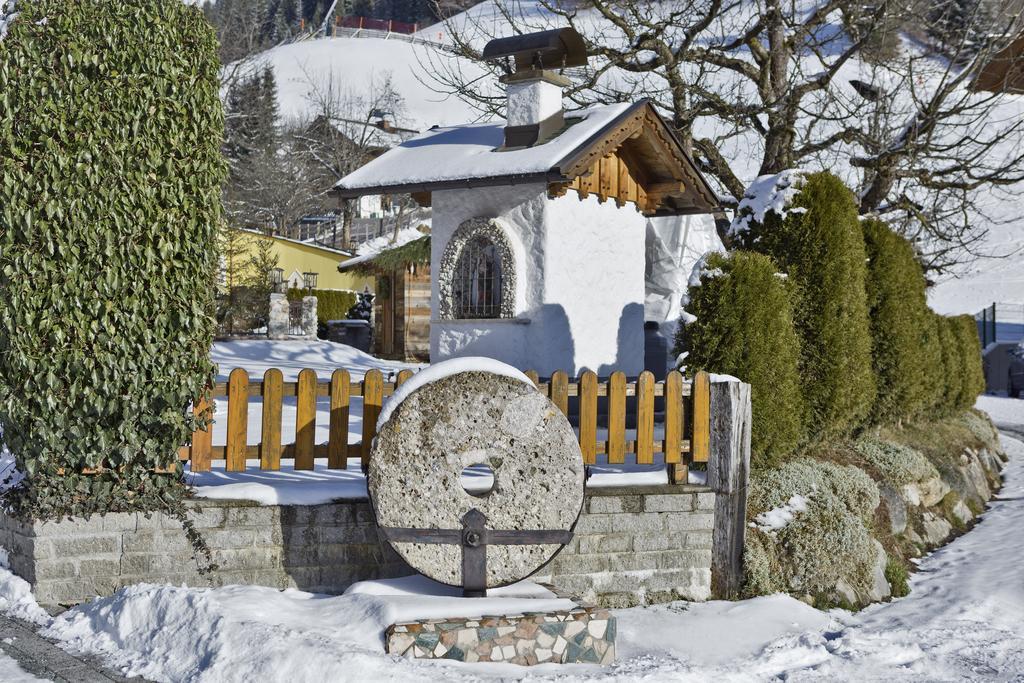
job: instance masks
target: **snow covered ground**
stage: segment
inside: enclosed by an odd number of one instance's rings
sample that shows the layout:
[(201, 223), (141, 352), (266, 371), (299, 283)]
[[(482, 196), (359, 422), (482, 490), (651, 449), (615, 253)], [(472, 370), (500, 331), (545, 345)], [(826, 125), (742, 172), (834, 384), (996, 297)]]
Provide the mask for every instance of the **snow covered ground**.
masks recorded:
[(7, 683), (31, 683), (44, 680), (36, 677), (23, 670), (14, 659), (0, 652), (0, 681)]
[[(392, 86), (404, 100), (405, 112), (397, 124), (424, 131), (434, 125), (450, 125), (473, 120), (476, 112), (455, 97), (443, 95), (431, 89), (431, 80), (423, 74), (432, 48), (397, 40), (340, 37), (305, 41), (278, 46), (261, 54), (256, 63), (273, 66), (276, 77), (280, 115), (287, 121), (309, 121), (317, 111), (316, 102), (324, 97), (363, 98), (369, 103), (380, 96), (379, 87), (383, 79), (390, 78)], [(361, 111), (353, 116), (364, 117), (367, 111)], [(472, 70), (475, 66), (468, 62), (464, 68)]]
[(379, 369), (384, 373), (386, 381), (403, 369), (417, 369), (421, 365), (382, 360), (352, 347), (323, 340), (303, 341), (249, 340), (215, 341), (211, 351), (211, 360), (219, 366), (218, 380), (226, 381), (230, 370), (241, 367), (248, 371), (251, 379), (261, 379), (266, 370), (272, 368), (282, 369), (285, 381), (296, 381), (300, 370), (308, 368), (316, 370), (321, 380), (327, 380), (335, 369), (348, 369), (354, 381), (359, 381), (369, 369)]
[(982, 395), (977, 400), (975, 407), (987, 413), (998, 426), (1018, 427), (1024, 431), (1024, 400), (998, 396)]

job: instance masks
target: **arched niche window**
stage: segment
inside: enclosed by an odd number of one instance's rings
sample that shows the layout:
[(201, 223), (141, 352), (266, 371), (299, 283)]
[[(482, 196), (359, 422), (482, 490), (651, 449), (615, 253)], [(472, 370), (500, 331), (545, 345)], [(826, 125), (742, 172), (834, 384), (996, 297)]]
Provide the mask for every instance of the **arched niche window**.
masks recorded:
[(441, 262), (439, 277), (441, 315), (442, 319), (486, 319), (514, 317), (515, 274), (512, 251), (505, 233), (495, 220), (478, 218), (464, 222), (456, 231), (446, 246)]
[(453, 305), (453, 316), (460, 319), (471, 318), (499, 318), (501, 311), (501, 289), (502, 273), (500, 257), (497, 248), (487, 237), (477, 235), (471, 238), (464, 246), (458, 258), (452, 283)]

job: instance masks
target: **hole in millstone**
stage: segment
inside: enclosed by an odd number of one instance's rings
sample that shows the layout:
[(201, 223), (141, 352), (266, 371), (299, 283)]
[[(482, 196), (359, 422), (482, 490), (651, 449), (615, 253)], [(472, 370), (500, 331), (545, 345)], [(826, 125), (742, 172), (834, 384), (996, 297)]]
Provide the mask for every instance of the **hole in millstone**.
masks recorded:
[(460, 482), (464, 490), (469, 494), (476, 497), (485, 497), (493, 491), (495, 486), (495, 478), (493, 469), (488, 464), (475, 464), (464, 468), (460, 475)]

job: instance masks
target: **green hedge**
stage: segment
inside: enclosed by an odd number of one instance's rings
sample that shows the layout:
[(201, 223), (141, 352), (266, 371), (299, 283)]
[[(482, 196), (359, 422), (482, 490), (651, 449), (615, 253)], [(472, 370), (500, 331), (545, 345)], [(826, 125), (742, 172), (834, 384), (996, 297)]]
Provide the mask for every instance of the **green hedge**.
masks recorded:
[(985, 391), (986, 385), (982, 363), (980, 340), (975, 319), (970, 315), (960, 315), (948, 319), (952, 335), (956, 342), (958, 367), (956, 378), (957, 398), (953, 407), (958, 410), (965, 410), (973, 407), (979, 395)]
[[(177, 448), (188, 441), (195, 424), (187, 406), (215, 376), (208, 354), (213, 334), (212, 297), (217, 261), (214, 235), (222, 219), (220, 186), (226, 170), (219, 151), (223, 128), (215, 35), (198, 9), (177, 0), (36, 0), (17, 3), (18, 14), (0, 45), (0, 312), (0, 419), (4, 439), (28, 478), (6, 498), (17, 514), (45, 518), (96, 512), (178, 507), (185, 490), (178, 475), (154, 475), (153, 469), (177, 463)], [(103, 475), (82, 475), (82, 468), (106, 468)]]
[(950, 351), (945, 345), (945, 318), (927, 308), (923, 314), (922, 347), (924, 367), (925, 400), (923, 406), (926, 416), (935, 417), (942, 417), (947, 412), (947, 384), (949, 377), (946, 366)]
[(924, 276), (912, 245), (881, 221), (870, 219), (862, 222), (868, 262), (866, 289), (871, 327), (873, 365), (877, 391), (871, 417), (874, 424), (890, 423), (922, 414), (929, 408), (928, 363), (938, 359), (928, 354), (928, 344), (935, 342), (929, 338), (927, 327), (929, 323)]
[(300, 300), (304, 297), (311, 295), (317, 297), (317, 315), (318, 323), (322, 325), (331, 320), (343, 320), (347, 318), (348, 310), (358, 301), (358, 293), (350, 290), (309, 290), (299, 289), (288, 289), (286, 295), (289, 300)]
[(770, 466), (792, 451), (802, 438), (804, 406), (801, 394), (799, 371), (800, 345), (794, 326), (786, 281), (780, 278), (772, 261), (764, 255), (745, 252), (735, 252), (730, 255), (712, 254), (708, 259), (698, 286), (690, 288), (687, 309), (697, 319), (680, 326), (676, 341), (675, 353), (688, 352), (686, 367), (734, 375), (751, 384), (753, 409), (752, 438), (753, 463), (759, 467)]
[(853, 193), (836, 177), (826, 172), (807, 175), (784, 218), (770, 211), (762, 223), (751, 220), (750, 229), (740, 237), (741, 244), (770, 256), (793, 281), (796, 297), (793, 307), (797, 329), (802, 341), (801, 373), (805, 399), (809, 410), (809, 427), (820, 437), (845, 435), (865, 422), (874, 403), (875, 389), (871, 355), (871, 339), (865, 290), (866, 258), (864, 240)]

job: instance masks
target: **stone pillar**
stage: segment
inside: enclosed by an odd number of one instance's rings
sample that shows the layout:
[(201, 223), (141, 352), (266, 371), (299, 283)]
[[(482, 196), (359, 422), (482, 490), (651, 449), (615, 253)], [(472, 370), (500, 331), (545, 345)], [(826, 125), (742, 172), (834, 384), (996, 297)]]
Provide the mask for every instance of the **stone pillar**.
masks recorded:
[(710, 455), (708, 465), (708, 485), (716, 492), (715, 517), (712, 544), (712, 596), (718, 599), (734, 599), (738, 597), (743, 578), (743, 553), (746, 524), (747, 488), (749, 481), (751, 432), (751, 388), (749, 384), (735, 381), (714, 382), (711, 387), (711, 406)]
[(318, 301), (315, 296), (307, 296), (302, 298), (302, 331), (304, 337), (311, 339), (317, 338), (317, 309)]
[(288, 339), (289, 323), (289, 303), (285, 295), (280, 293), (272, 293), (270, 296), (270, 301), (268, 321), (268, 338), (276, 340)]

